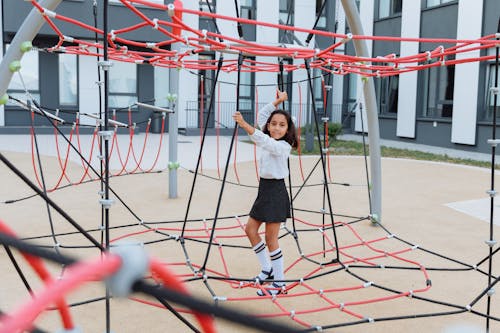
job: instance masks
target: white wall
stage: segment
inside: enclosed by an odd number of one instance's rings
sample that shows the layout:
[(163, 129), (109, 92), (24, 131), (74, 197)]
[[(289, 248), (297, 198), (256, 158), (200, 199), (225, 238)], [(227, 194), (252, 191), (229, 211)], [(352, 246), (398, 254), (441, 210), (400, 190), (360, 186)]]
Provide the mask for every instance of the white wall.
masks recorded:
[[(179, 128), (186, 128), (186, 103), (189, 101), (198, 101), (198, 77), (185, 69), (182, 69), (179, 73), (179, 90), (177, 102), (177, 108), (179, 113), (178, 122)], [(194, 15), (183, 15), (183, 22), (197, 30), (199, 26), (198, 17)], [(199, 5), (197, 1), (183, 1), (183, 8), (199, 10)], [(185, 57), (184, 60), (194, 60), (198, 59), (198, 55)], [(192, 34), (182, 30), (181, 35), (192, 36)], [(171, 72), (178, 69), (172, 68)]]
[[(277, 76), (276, 73), (266, 72), (255, 72), (255, 81), (258, 91), (258, 99), (259, 103), (264, 103), (271, 102), (275, 99), (275, 95), (277, 86)], [(257, 0), (257, 21), (277, 23), (279, 22), (279, 1)], [(257, 26), (256, 29), (256, 39), (258, 43), (276, 45), (278, 42), (279, 34), (278, 29), (269, 27)], [(256, 61), (269, 62), (279, 63), (276, 57), (256, 57)], [(270, 84), (276, 84), (275, 86), (266, 86), (260, 87), (260, 85), (267, 85)]]
[[(97, 57), (84, 56), (80, 56), (78, 62), (79, 78), (78, 76), (79, 84), (79, 106), (80, 112), (89, 113), (99, 113), (99, 88), (96, 82), (98, 82), (98, 72)], [(96, 124), (95, 120), (85, 116), (80, 116), (80, 124), (92, 125)], [(101, 70), (101, 81), (104, 82), (104, 75)], [(104, 84), (101, 88), (103, 93), (102, 96), (104, 99)]]
[[(452, 136), (451, 141), (455, 143), (474, 145), (476, 141), (476, 125), (479, 76), (479, 62), (468, 63), (456, 65), (455, 70), (454, 95), (453, 108), (452, 131)], [(482, 29), (482, 23), (483, 1), (471, 0), (460, 0), (458, 10), (457, 39), (476, 39), (481, 37)], [(479, 50), (470, 52), (457, 54), (456, 59), (459, 60), (465, 58), (478, 57), (480, 54)]]
[[(358, 98), (357, 96), (358, 106), (355, 111), (356, 116), (355, 121), (355, 131), (361, 132), (363, 127), (365, 132), (367, 132), (367, 119), (366, 110), (363, 92), (363, 85), (361, 80), (361, 76), (358, 75), (357, 92)], [(360, 15), (361, 21), (363, 28), (363, 34), (369, 36), (373, 35), (374, 9), (374, 0), (365, 0), (360, 2)], [(370, 40), (366, 40), (365, 43), (366, 43), (369, 55), (370, 57), (372, 54), (372, 46), (373, 42)], [(363, 103), (363, 125), (361, 122), (361, 117), (359, 105), (359, 102)]]
[[(397, 121), (397, 131), (396, 135), (400, 137), (415, 138), (415, 128), (417, 101), (417, 93), (418, 71), (411, 72), (399, 76), (398, 108)], [(420, 31), (420, 21), (421, 5), (419, 1), (411, 0), (403, 0), (401, 31), (401, 36), (406, 37), (418, 38)], [(415, 42), (406, 42), (402, 41), (400, 45), (400, 56), (403, 57), (419, 53), (419, 43)], [(411, 66), (417, 63), (411, 63), (404, 66)]]

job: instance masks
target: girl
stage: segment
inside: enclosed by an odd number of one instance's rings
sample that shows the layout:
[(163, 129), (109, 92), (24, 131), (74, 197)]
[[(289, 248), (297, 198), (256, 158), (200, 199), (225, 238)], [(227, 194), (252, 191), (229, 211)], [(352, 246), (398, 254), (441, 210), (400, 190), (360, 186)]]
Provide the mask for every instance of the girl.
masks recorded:
[[(245, 130), (255, 144), (263, 149), (260, 160), (260, 177), (258, 195), (252, 207), (245, 231), (261, 265), (261, 272), (254, 278), (260, 281), (275, 279), (271, 288), (267, 288), (267, 292), (272, 295), (276, 295), (284, 291), (284, 259), (278, 243), (278, 236), (281, 224), (290, 216), (290, 203), (284, 179), (289, 173), (287, 162), (292, 148), (297, 148), (297, 139), (295, 127), (289, 113), (275, 108), (281, 103), (287, 100), (287, 93), (277, 90), (278, 98), (273, 102), (268, 104), (259, 111), (257, 122), (262, 131), (253, 127), (244, 120), (240, 112), (235, 112), (233, 118), (240, 127)], [(265, 244), (258, 233), (260, 226), (265, 223)], [(259, 297), (266, 294), (258, 290)], [(269, 250), (266, 249), (266, 243)]]

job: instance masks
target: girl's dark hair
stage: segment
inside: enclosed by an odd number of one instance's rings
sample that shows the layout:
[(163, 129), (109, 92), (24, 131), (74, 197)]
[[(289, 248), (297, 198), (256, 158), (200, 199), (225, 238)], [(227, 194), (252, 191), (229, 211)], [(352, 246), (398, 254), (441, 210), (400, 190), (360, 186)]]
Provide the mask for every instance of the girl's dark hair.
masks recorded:
[(275, 114), (279, 114), (284, 115), (287, 121), (288, 128), (286, 134), (279, 140), (284, 140), (292, 146), (292, 148), (297, 149), (298, 147), (298, 142), (297, 133), (295, 127), (295, 126), (289, 113), (283, 110), (279, 109), (277, 109), (270, 114), (263, 129), (263, 133), (270, 135), (269, 131), (268, 126), (272, 119)]

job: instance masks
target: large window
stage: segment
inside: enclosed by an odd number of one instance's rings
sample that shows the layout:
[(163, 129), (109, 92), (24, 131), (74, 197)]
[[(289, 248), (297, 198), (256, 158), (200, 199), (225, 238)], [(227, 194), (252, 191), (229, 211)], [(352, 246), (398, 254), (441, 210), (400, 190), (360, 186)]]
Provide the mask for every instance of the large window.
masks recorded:
[[(24, 54), (21, 60), (21, 67), (20, 71), (13, 74), (8, 89), (8, 94), (14, 97), (24, 101), (26, 100), (26, 90), (35, 100), (40, 101), (39, 71), (39, 60), (38, 51), (33, 50)], [(8, 103), (11, 105), (17, 105), (10, 102)], [(10, 45), (6, 45), (7, 50)]]
[(426, 7), (432, 7), (441, 5), (447, 3), (451, 2), (455, 2), (458, 0), (426, 0)]
[(78, 104), (78, 59), (77, 55), (67, 54), (58, 54), (59, 80), (59, 103), (61, 106), (72, 107), (70, 106), (76, 107)]
[(455, 66), (438, 66), (426, 69), (420, 72), (421, 85), (421, 89), (419, 92), (419, 98), (422, 102), (422, 109), (421, 116), (433, 118), (451, 118), (453, 111), (453, 96), (454, 86)]
[(376, 89), (377, 101), (379, 113), (384, 114), (396, 114), (398, 110), (398, 94), (399, 80), (399, 76), (389, 76), (376, 79)]
[(314, 100), (317, 113), (324, 113), (324, 94), (323, 83), (324, 77), (323, 79), (322, 71), (319, 69), (315, 68), (312, 73), (313, 75), (313, 82)]
[(169, 80), (170, 76), (170, 69), (161, 67), (155, 66), (154, 71), (154, 89), (155, 105), (158, 106), (164, 107), (168, 106), (167, 96), (170, 92)]
[[(493, 119), (494, 108), (495, 104), (494, 102), (495, 96), (491, 90), (492, 87), (495, 87), (495, 74), (497, 77), (497, 81), (498, 82), (497, 89), (500, 84), (500, 74), (497, 72), (495, 64), (492, 64), (488, 67), (487, 80), (485, 89), (486, 95), (484, 113), (482, 118), (486, 121), (492, 121)], [(497, 118), (500, 118), (500, 108), (498, 107), (500, 104), (500, 93), (497, 97)]]
[(378, 18), (380, 19), (388, 17), (399, 14), (402, 12), (402, 0), (379, 0), (378, 7)]
[(137, 102), (137, 68), (135, 63), (131, 63), (115, 61), (109, 71), (109, 91), (108, 106), (111, 108), (125, 108)]
[[(294, 24), (294, 0), (279, 0), (279, 23), (284, 25), (293, 26)], [(279, 34), (279, 39), (280, 43), (286, 43), (293, 44), (293, 31), (283, 30), (280, 29)]]

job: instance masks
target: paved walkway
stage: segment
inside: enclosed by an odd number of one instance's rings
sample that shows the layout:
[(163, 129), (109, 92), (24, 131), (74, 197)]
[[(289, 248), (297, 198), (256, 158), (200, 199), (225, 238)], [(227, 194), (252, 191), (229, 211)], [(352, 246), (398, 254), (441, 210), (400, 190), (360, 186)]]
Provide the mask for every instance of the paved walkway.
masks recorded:
[[(471, 152), (462, 150), (432, 146), (391, 140), (381, 139), (379, 143), (383, 146), (402, 149), (406, 149), (419, 151), (442, 155), (446, 155), (454, 158), (471, 159), (481, 161), (491, 161), (491, 155), (489, 154), (475, 152)], [(357, 134), (343, 134), (337, 138), (344, 140), (362, 142), (362, 136)]]

